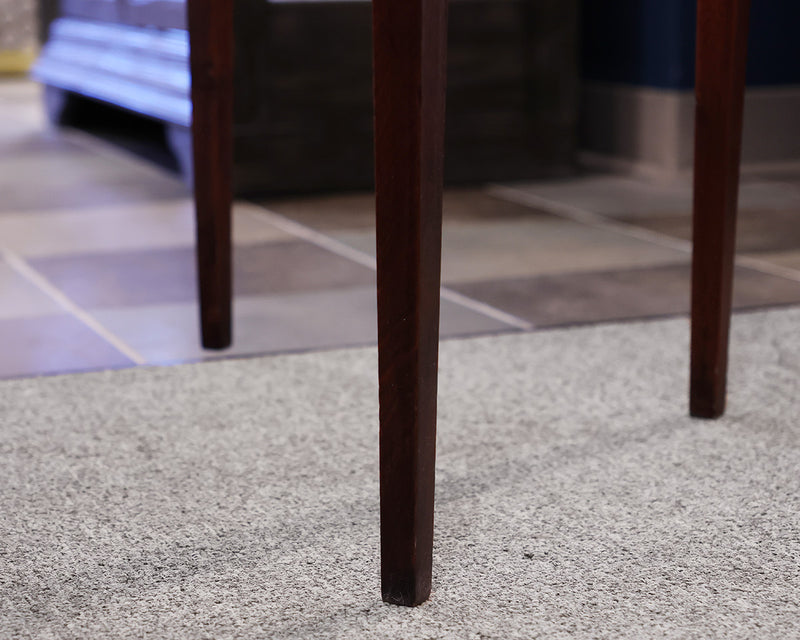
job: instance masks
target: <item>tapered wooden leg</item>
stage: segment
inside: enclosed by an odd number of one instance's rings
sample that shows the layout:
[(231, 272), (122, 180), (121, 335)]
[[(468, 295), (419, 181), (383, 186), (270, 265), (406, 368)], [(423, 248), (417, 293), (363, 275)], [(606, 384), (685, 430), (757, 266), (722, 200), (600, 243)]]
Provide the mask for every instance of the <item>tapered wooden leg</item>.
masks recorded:
[(698, 0), (696, 71), (696, 109), (692, 289), (692, 316), (690, 406), (691, 415), (704, 418), (720, 417), (725, 410), (727, 362), (733, 274), (747, 42), (750, 0)]
[(193, 122), (194, 192), (196, 215), (197, 257), (202, 343), (205, 348), (221, 349), (229, 346), (232, 338), (231, 321), (232, 292), (231, 245), (233, 77), (233, 0), (189, 0), (187, 4), (192, 85)]
[(380, 413), (381, 527), (382, 598), (389, 603), (412, 606), (425, 602), (431, 590), (439, 307), (447, 1), (443, 0), (373, 0), (375, 117)]

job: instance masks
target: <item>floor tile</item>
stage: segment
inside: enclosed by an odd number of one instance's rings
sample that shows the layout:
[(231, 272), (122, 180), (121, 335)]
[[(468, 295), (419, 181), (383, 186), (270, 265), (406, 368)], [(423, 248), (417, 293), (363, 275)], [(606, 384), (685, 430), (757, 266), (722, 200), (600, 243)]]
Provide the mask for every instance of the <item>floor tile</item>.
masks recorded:
[[(756, 252), (783, 251), (800, 248), (800, 207), (793, 209), (740, 209), (737, 220), (737, 252)], [(665, 215), (647, 218), (627, 219), (627, 221), (644, 228), (676, 238), (691, 240), (692, 232), (691, 218), (681, 215)]]
[[(530, 208), (490, 196), (480, 190), (448, 190), (445, 197), (446, 209), (443, 230), (442, 276), (445, 283), (464, 282), (565, 272), (603, 270), (674, 263), (689, 260), (687, 253), (662, 247), (623, 235), (590, 227)], [(370, 256), (375, 256), (375, 239), (372, 202), (352, 195), (327, 198), (284, 200), (283, 207), (267, 203), (267, 207), (320, 231)]]
[(18, 102), (28, 105), (32, 102), (40, 98), (42, 91), (41, 85), (26, 78), (8, 77), (0, 77), (0, 104), (6, 105)]
[(374, 194), (357, 192), (331, 195), (259, 199), (256, 203), (273, 212), (280, 214), (308, 227), (323, 232), (339, 230), (364, 230), (373, 229), (375, 225)]
[[(34, 259), (28, 262), (79, 306), (91, 309), (163, 304), (194, 301), (196, 297), (194, 251), (191, 247), (145, 251), (119, 251), (114, 253)], [(374, 271), (308, 243), (291, 241), (239, 247), (234, 254), (234, 287), (236, 294), (246, 296), (349, 287), (374, 283)]]
[(739, 191), (738, 206), (742, 209), (754, 209), (758, 210), (773, 209), (796, 209), (800, 207), (800, 184), (796, 185), (783, 184), (775, 181), (754, 179), (743, 177)]
[(23, 149), (18, 148), (21, 143), (5, 141), (13, 152), (0, 155), (0, 192), (4, 193), (0, 206), (0, 213), (28, 211), (45, 212), (63, 209), (118, 203), (142, 202), (187, 196), (187, 187), (175, 176), (137, 165), (120, 154), (97, 152), (71, 141), (68, 135), (42, 133), (38, 140), (27, 139)]
[(35, 157), (39, 154), (80, 154), (84, 153), (82, 149), (55, 129), (35, 129), (28, 132), (14, 128), (14, 135), (4, 135), (0, 129), (0, 150), (2, 154), (3, 162), (13, 162), (15, 158), (28, 158)]
[[(25, 212), (0, 214), (0, 237), (5, 247), (24, 257), (40, 257), (180, 247), (194, 247), (195, 241), (194, 204), (189, 197), (175, 199), (139, 202), (73, 209), (66, 209), (40, 216)], [(255, 212), (255, 207), (248, 203), (236, 203), (233, 212), (233, 240), (236, 245), (260, 244), (266, 242), (290, 240), (294, 237), (275, 227)]]
[[(662, 184), (618, 176), (589, 176), (558, 181), (509, 184), (514, 189), (545, 200), (606, 216), (630, 219), (665, 215), (679, 215), (690, 216), (692, 207), (692, 190), (690, 181), (686, 180), (668, 184)], [(792, 186), (759, 180), (743, 180), (740, 188), (739, 207), (760, 209), (800, 207), (800, 190)]]
[[(223, 351), (205, 351), (200, 347), (197, 306), (193, 303), (140, 307), (133, 309), (107, 309), (94, 312), (94, 318), (145, 357), (149, 363), (160, 364), (241, 355), (334, 348), (377, 343), (376, 293), (374, 287), (354, 288), (261, 297), (236, 298), (234, 306), (234, 342), (230, 349)], [(507, 325), (445, 300), (441, 309), (441, 327), (442, 337), (511, 331)]]
[[(189, 192), (178, 177), (132, 154), (144, 140), (125, 148), (109, 143), (124, 126), (115, 128), (105, 140), (80, 130), (48, 128), (43, 112), (40, 86), (26, 80), (0, 81), (0, 245), (21, 256), (65, 294), (155, 362), (369, 344), (375, 341), (375, 272), (299, 239), (276, 227), (256, 204), (238, 203), (234, 217), (236, 292), (234, 349), (221, 353), (199, 349), (192, 206)], [(552, 204), (567, 205), (682, 240), (690, 236), (691, 186), (689, 179), (661, 185), (610, 174), (508, 186), (529, 198), (526, 205), (502, 196), (502, 187), (447, 188), (444, 198), (443, 278), (448, 287), (542, 327), (685, 313), (689, 303), (689, 254), (606, 230), (601, 230), (552, 214)], [(0, 268), (0, 334), (14, 349), (0, 377), (130, 364), (123, 357), (4, 264)], [(800, 172), (744, 177), (740, 193), (739, 251), (762, 262), (800, 273)], [(374, 256), (374, 196), (371, 192), (266, 199), (268, 209)], [(736, 305), (755, 306), (800, 303), (800, 283), (739, 268), (736, 285)], [(442, 336), (507, 331), (509, 326), (446, 300), (442, 303)]]
[(559, 180), (514, 184), (510, 186), (524, 193), (528, 193), (542, 199), (604, 215), (614, 214), (631, 215), (649, 215), (691, 210), (691, 189), (687, 184), (681, 183), (665, 185), (654, 184), (625, 177), (602, 175)]
[[(375, 222), (374, 193), (349, 193), (336, 195), (262, 200), (258, 203), (268, 209), (314, 229), (334, 235), (341, 232), (374, 230)], [(534, 209), (491, 196), (482, 186), (477, 188), (449, 188), (445, 190), (443, 201), (443, 217), (446, 222), (515, 219), (541, 214)]]
[(237, 295), (247, 296), (305, 291), (316, 291), (375, 284), (375, 271), (307, 242), (293, 241), (242, 247), (238, 249), (235, 256), (236, 274), (235, 290)]
[(0, 120), (0, 146), (5, 139), (22, 135), (28, 132), (40, 132), (48, 128), (42, 107), (41, 86), (28, 80), (16, 81), (0, 78), (0, 109), (4, 115)]
[(126, 367), (134, 365), (131, 361), (69, 314), (24, 318), (0, 318), (0, 341), (3, 345), (3, 352), (0, 358), (0, 378), (7, 378)]
[[(442, 277), (445, 283), (469, 282), (545, 274), (603, 270), (674, 263), (689, 260), (690, 254), (656, 245), (623, 235), (590, 227), (550, 216), (534, 216), (508, 221), (467, 223), (448, 222), (443, 226)], [(373, 232), (332, 233), (337, 239), (360, 251), (374, 255), (375, 239)]]
[(788, 187), (800, 190), (800, 171), (789, 169), (781, 171), (771, 171), (758, 174), (758, 173), (743, 177), (744, 180), (758, 181), (769, 187), (777, 187), (782, 189)]
[(63, 311), (59, 305), (35, 286), (16, 272), (6, 264), (0, 262), (0, 318), (14, 318), (57, 314)]
[[(690, 267), (686, 264), (643, 269), (590, 273), (558, 275), (458, 284), (451, 287), (459, 292), (530, 321), (537, 327), (564, 325), (662, 316), (688, 313), (690, 304)], [(734, 307), (741, 308), (800, 303), (800, 283), (739, 267), (735, 273)]]
[(747, 258), (753, 258), (765, 263), (796, 271), (795, 277), (800, 278), (800, 249), (786, 251), (768, 252), (745, 254)]

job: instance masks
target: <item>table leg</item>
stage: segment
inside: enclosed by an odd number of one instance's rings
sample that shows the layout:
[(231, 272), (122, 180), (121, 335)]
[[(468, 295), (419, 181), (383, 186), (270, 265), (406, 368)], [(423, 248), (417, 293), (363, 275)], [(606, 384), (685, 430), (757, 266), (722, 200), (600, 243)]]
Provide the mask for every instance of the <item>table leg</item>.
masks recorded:
[(439, 310), (447, 10), (447, 0), (373, 0), (374, 69), (380, 409), (381, 532), (382, 593), (385, 601), (411, 607), (427, 600), (431, 590)]
[(233, 78), (233, 0), (189, 0), (187, 4), (192, 85), (193, 124), (194, 192), (196, 216), (197, 259), (202, 341), (204, 348), (221, 349), (230, 346), (232, 334), (231, 325), (232, 288), (231, 245)]
[(690, 405), (690, 415), (705, 418), (721, 417), (725, 409), (727, 362), (733, 274), (747, 42), (750, 0), (699, 0), (697, 18), (696, 89), (696, 110), (692, 287), (692, 317)]

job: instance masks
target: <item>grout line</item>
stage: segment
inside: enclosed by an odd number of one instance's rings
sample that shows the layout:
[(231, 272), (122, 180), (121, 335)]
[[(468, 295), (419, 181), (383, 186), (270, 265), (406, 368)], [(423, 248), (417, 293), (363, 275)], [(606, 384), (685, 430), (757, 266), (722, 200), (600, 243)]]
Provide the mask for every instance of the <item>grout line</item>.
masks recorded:
[(440, 292), (442, 298), (470, 309), (477, 312), (525, 331), (529, 331), (534, 329), (535, 325), (528, 321), (503, 311), (485, 303), (478, 301), (446, 287), (442, 287)]
[(110, 344), (137, 365), (146, 364), (146, 359), (140, 354), (107, 329), (89, 314), (78, 306), (32, 267), (21, 257), (5, 248), (0, 248), (0, 254), (9, 266), (17, 273), (35, 286), (100, 337)]
[[(619, 233), (664, 247), (692, 254), (692, 243), (688, 240), (679, 240), (665, 234), (638, 227), (628, 223), (611, 220), (599, 214), (530, 193), (517, 188), (503, 185), (490, 185), (487, 190), (489, 194), (523, 205), (529, 205), (568, 219), (598, 228)], [(747, 255), (736, 255), (735, 264), (759, 272), (800, 283), (800, 270), (778, 265)]]
[(789, 267), (785, 267), (768, 262), (748, 255), (738, 256), (734, 259), (737, 265), (745, 267), (767, 274), (798, 282), (800, 282), (800, 271)]
[(272, 225), (290, 234), (303, 239), (309, 242), (371, 269), (376, 270), (376, 260), (370, 255), (358, 250), (302, 224), (296, 222), (282, 215), (260, 206), (260, 210), (256, 212), (251, 210), (246, 212), (262, 221), (266, 218)]
[(685, 253), (691, 254), (692, 248), (691, 241), (682, 240), (657, 232), (642, 228), (632, 224), (615, 221), (585, 209), (533, 194), (515, 187), (494, 184), (488, 186), (487, 193), (518, 204), (531, 206), (568, 219), (591, 226), (615, 232)]
[(795, 183), (780, 179), (771, 179), (767, 177), (760, 177), (759, 182), (767, 183), (773, 185), (777, 185), (795, 192), (800, 192), (800, 185)]
[[(518, 188), (501, 185), (490, 185), (487, 191), (492, 195), (519, 204), (533, 206), (580, 223), (619, 233), (668, 248), (691, 254), (692, 250), (692, 242), (673, 238), (665, 234), (637, 227), (631, 224), (614, 221), (593, 212), (529, 193)], [(785, 267), (748, 255), (736, 255), (734, 264), (770, 275), (800, 282), (800, 270)]]
[[(339, 241), (257, 204), (259, 208), (258, 214), (254, 211), (246, 213), (251, 213), (262, 221), (266, 220), (280, 229), (293, 235), (375, 271), (377, 267), (375, 258), (370, 255), (349, 246)], [(523, 330), (530, 330), (534, 328), (533, 324), (523, 319), (444, 287), (441, 287), (440, 294), (442, 298), (513, 327)]]

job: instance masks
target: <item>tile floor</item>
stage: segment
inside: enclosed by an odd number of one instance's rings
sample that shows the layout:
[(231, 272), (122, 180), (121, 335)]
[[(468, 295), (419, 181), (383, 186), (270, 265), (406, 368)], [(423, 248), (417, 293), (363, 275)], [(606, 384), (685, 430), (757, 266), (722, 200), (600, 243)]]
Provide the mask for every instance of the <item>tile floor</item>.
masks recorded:
[[(234, 214), (235, 270), (235, 345), (226, 352), (205, 352), (199, 347), (194, 277), (192, 204), (187, 190), (174, 173), (78, 130), (53, 130), (45, 124), (38, 86), (23, 80), (0, 81), (0, 259), (0, 377), (17, 377), (149, 364), (159, 365), (204, 359), (375, 343), (374, 236), (372, 194), (343, 194), (237, 202)], [(689, 302), (690, 185), (657, 185), (614, 176), (594, 175), (559, 181), (449, 189), (445, 197), (442, 334), (448, 337), (688, 313)], [(735, 305), (746, 308), (800, 303), (800, 175), (782, 175), (780, 179), (754, 178), (743, 183)]]

